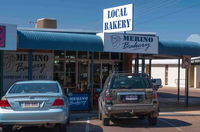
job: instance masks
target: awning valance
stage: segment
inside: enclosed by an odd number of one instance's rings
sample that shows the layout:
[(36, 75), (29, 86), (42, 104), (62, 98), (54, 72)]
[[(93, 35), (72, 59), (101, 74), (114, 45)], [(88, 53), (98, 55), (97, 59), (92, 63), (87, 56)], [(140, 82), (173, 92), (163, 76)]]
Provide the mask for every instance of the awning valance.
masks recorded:
[(200, 44), (195, 42), (185, 41), (161, 41), (160, 39), (159, 44), (159, 54), (166, 55), (174, 55), (181, 56), (185, 55), (192, 56), (200, 56)]
[(52, 32), (34, 31), (18, 30), (18, 48), (22, 49), (26, 49), (45, 50), (64, 50), (83, 51), (103, 51), (103, 43), (100, 37), (95, 34), (86, 34), (70, 33), (56, 32)]

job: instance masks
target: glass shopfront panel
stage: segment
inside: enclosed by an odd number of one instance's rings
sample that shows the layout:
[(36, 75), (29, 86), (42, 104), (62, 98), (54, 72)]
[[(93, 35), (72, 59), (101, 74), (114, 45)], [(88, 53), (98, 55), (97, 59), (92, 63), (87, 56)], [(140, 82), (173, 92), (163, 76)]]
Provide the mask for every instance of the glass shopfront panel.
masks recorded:
[[(90, 90), (88, 86), (90, 82), (89, 80), (90, 78), (90, 64), (91, 62), (88, 55), (88, 52), (70, 51), (54, 51), (54, 57), (55, 55), (54, 62), (54, 80), (55, 80), (59, 81), (62, 87), (68, 89), (68, 91), (82, 93), (86, 93), (90, 92)], [(114, 71), (121, 71), (122, 69), (122, 65), (121, 54), (119, 53), (114, 53), (104, 52), (98, 53), (100, 52), (94, 52), (94, 62), (93, 69), (94, 67), (93, 78), (93, 88), (102, 88), (105, 81), (109, 74), (113, 72)]]

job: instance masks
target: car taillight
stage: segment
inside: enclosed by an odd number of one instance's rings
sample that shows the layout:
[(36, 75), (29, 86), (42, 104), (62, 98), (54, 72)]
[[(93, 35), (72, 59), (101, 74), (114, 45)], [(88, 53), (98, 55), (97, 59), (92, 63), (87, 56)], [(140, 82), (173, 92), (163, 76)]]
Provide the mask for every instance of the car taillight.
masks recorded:
[(110, 95), (106, 95), (105, 98), (106, 101), (111, 101), (111, 99)]
[(62, 99), (56, 99), (52, 105), (53, 106), (64, 106), (64, 100)]
[(158, 97), (157, 93), (155, 91), (153, 94), (153, 99), (157, 99)]
[(111, 99), (110, 92), (108, 90), (106, 91), (105, 100), (106, 104), (111, 104)]
[(0, 100), (0, 107), (11, 107), (11, 106), (8, 101), (9, 100)]

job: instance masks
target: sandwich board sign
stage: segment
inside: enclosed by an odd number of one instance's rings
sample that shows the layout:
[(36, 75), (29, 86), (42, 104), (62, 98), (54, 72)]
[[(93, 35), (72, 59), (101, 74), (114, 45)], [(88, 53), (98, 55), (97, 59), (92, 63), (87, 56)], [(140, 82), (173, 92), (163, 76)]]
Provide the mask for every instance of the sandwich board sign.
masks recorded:
[(133, 29), (133, 4), (127, 4), (129, 5), (117, 6), (119, 7), (108, 8), (103, 10), (103, 32), (117, 32), (128, 31), (132, 31)]

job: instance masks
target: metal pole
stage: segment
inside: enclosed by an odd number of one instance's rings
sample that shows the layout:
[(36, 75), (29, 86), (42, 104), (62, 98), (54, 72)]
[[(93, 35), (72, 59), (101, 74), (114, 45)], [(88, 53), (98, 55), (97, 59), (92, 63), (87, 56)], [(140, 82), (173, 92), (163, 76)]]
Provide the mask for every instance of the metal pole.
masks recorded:
[(93, 93), (94, 95), (93, 91), (94, 93), (93, 86), (93, 79), (94, 65), (94, 52), (91, 52), (90, 59), (91, 59), (90, 72), (90, 84), (91, 98), (91, 109), (93, 109)]
[(188, 99), (189, 93), (189, 68), (186, 68), (185, 71), (185, 106), (188, 107), (188, 101), (189, 97)]
[(142, 73), (145, 73), (145, 58), (142, 58)]
[(149, 59), (149, 75), (151, 79), (151, 71), (152, 63), (152, 59)]
[(4, 51), (2, 49), (0, 52), (0, 97), (2, 97), (4, 93), (2, 92), (4, 92), (3, 87), (3, 60), (4, 56), (3, 58)]
[(135, 61), (135, 72), (137, 75), (139, 68), (139, 54), (137, 54)]
[(178, 60), (178, 81), (177, 79), (178, 83), (177, 81), (178, 89), (178, 91), (177, 96), (178, 94), (177, 99), (179, 104), (180, 94), (180, 57)]
[(32, 56), (33, 54), (31, 50), (28, 52), (28, 80), (32, 80)]

